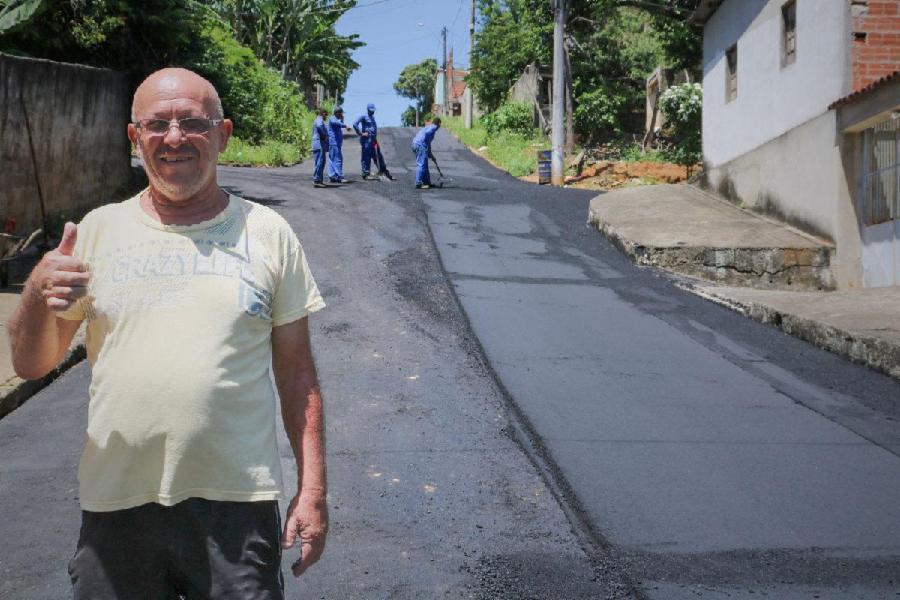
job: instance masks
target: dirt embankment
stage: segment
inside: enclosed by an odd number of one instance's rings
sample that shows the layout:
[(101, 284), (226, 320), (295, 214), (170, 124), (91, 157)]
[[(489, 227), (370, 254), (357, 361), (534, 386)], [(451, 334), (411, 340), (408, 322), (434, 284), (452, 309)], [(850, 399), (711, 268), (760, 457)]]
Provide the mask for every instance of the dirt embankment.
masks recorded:
[[(638, 185), (643, 185), (663, 183), (678, 183), (686, 181), (688, 177), (687, 169), (683, 166), (671, 163), (646, 161), (627, 162), (621, 161), (600, 161), (585, 168), (580, 176), (566, 176), (566, 185), (577, 188), (588, 189), (606, 190)], [(538, 180), (537, 173), (520, 178), (537, 184)]]

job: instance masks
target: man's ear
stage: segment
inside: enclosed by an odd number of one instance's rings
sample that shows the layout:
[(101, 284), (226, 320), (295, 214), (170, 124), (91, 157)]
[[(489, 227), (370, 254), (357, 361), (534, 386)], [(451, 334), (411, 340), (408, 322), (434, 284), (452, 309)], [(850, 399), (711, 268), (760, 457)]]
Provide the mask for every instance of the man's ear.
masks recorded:
[(139, 136), (138, 131), (134, 123), (129, 123), (127, 127), (127, 136), (135, 150), (139, 158), (143, 159), (139, 140)]
[(226, 148), (233, 131), (233, 122), (229, 119), (223, 119), (223, 120), (218, 129), (220, 138), (219, 153), (223, 152)]

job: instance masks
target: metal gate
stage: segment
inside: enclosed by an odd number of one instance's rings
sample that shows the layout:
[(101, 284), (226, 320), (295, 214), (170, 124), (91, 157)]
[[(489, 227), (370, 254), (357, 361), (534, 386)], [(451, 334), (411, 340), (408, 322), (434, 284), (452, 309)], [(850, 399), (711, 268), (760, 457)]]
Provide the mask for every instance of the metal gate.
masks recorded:
[(892, 118), (863, 131), (863, 170), (861, 200), (864, 282), (865, 286), (876, 287), (900, 285), (900, 119)]

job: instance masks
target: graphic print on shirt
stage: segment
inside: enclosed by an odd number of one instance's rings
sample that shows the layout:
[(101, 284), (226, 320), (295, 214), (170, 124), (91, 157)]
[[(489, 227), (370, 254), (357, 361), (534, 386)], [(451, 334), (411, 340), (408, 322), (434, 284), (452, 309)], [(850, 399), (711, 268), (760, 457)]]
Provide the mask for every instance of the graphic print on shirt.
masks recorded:
[[(236, 216), (206, 230), (190, 235), (167, 236), (116, 248), (101, 255), (89, 257), (91, 280), (88, 297), (82, 302), (86, 319), (91, 320), (101, 314), (112, 318), (133, 311), (170, 310), (197, 302), (234, 302), (233, 306), (249, 316), (268, 322), (272, 320), (273, 294), (271, 290), (271, 277), (265, 277), (257, 260), (250, 259), (265, 252), (258, 242), (248, 239), (235, 228)], [(198, 277), (225, 280), (213, 283), (215, 292), (198, 299), (192, 281)]]

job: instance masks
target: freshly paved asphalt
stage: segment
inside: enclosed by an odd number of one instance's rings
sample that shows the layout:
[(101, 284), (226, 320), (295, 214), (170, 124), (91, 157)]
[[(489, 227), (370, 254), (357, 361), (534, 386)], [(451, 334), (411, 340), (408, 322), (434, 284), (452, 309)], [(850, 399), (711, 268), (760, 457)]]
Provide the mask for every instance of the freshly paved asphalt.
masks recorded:
[[(317, 360), (326, 396), (332, 529), (326, 556), (301, 582), (289, 581), (289, 598), (696, 598), (895, 598), (900, 586), (900, 384), (681, 291), (657, 272), (635, 268), (585, 223), (590, 194), (524, 184), (500, 173), (440, 132), (434, 151), (450, 181), (444, 189), (412, 191), (410, 131), (396, 129), (379, 136), (398, 182), (361, 182), (313, 193), (308, 166), (269, 170), (221, 169), (223, 185), (280, 211), (298, 231), (329, 307), (311, 319)], [(66, 567), (78, 530), (75, 468), (84, 425), (88, 371), (82, 364), (0, 422), (0, 537), (8, 542), (0, 560), (0, 598), (38, 599), (66, 597)], [(348, 173), (357, 174), (355, 139), (346, 141)]]
[(716, 598), (755, 597), (762, 593), (779, 598), (881, 598), (900, 594), (900, 384), (678, 290), (657, 272), (635, 268), (585, 224), (588, 196), (569, 191), (536, 188), (501, 175), (445, 136), (435, 152), (445, 171), (454, 175), (453, 186), (424, 196), (434, 240), (461, 303), (495, 373), (558, 472), (583, 523), (624, 557), (645, 595), (655, 598)]

